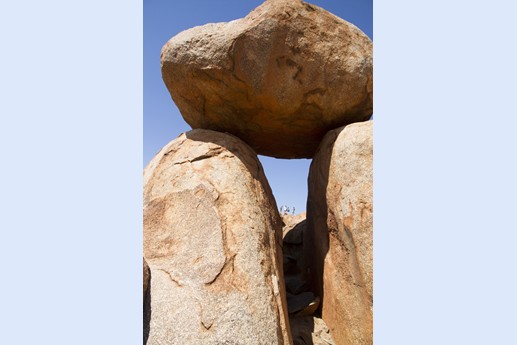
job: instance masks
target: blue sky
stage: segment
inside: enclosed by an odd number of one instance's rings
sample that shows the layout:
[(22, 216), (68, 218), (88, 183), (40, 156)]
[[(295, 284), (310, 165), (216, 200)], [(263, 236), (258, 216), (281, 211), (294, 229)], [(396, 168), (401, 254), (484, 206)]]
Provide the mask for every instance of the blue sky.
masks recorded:
[[(264, 1), (258, 0), (224, 0), (218, 1), (206, 0), (173, 1), (167, 0), (144, 0), (144, 151), (143, 162), (145, 166), (160, 149), (180, 134), (191, 129), (182, 117), (172, 100), (161, 78), (160, 63), (160, 52), (162, 47), (171, 37), (184, 30), (203, 24), (233, 20), (244, 16)], [(307, 180), (310, 163), (309, 159), (288, 160), (259, 156), (278, 206), (285, 205), (296, 208), (296, 213), (306, 210)], [(372, 0), (314, 0), (309, 2), (319, 6), (357, 26), (373, 40), (372, 7)]]

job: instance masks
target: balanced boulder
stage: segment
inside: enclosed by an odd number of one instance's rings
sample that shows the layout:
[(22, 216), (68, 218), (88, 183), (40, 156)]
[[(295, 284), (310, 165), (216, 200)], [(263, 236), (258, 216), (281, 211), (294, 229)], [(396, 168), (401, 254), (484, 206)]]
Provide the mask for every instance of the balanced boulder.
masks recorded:
[(309, 176), (309, 191), (307, 207), (307, 225), (303, 241), (305, 255), (310, 258), (309, 262), (312, 285), (316, 294), (322, 297), (322, 318), (330, 329), (336, 344), (363, 345), (371, 345), (373, 341), (372, 326), (373, 286), (372, 282), (373, 266), (373, 192), (373, 121), (367, 121), (331, 131), (325, 137), (311, 165)]
[(281, 246), (282, 237), (281, 220), (272, 194), (261, 165), (252, 149), (234, 136), (208, 130), (197, 129), (181, 135), (163, 148), (153, 159), (144, 171), (144, 255), (151, 271), (150, 294), (147, 344), (291, 344), (282, 267)]
[(326, 132), (344, 125), (369, 119), (372, 111), (372, 42), (363, 32), (353, 25), (319, 7), (297, 0), (267, 0), (244, 18), (225, 23), (209, 24), (183, 31), (168, 41), (162, 49), (161, 62), (163, 80), (186, 122), (194, 128), (202, 128), (231, 133), (239, 137), (247, 143), (259, 154), (281, 158), (311, 158)]

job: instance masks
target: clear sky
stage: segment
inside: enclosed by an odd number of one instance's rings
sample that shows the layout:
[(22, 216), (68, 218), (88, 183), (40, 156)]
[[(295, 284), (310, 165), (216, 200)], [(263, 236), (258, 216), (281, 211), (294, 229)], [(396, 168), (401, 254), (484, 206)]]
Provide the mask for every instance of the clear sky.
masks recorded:
[[(144, 151), (143, 162), (145, 166), (162, 147), (182, 133), (191, 129), (181, 116), (162, 80), (160, 68), (160, 52), (163, 45), (176, 34), (192, 27), (208, 23), (228, 21), (243, 17), (263, 2), (262, 0), (194, 0), (182, 1), (160, 0), (144, 0)], [(296, 208), (296, 214), (306, 210), (307, 180), (310, 163), (309, 159), (288, 160), (259, 156), (278, 206), (285, 205)], [(372, 0), (314, 0), (309, 2), (319, 6), (352, 23), (373, 39), (373, 25)]]

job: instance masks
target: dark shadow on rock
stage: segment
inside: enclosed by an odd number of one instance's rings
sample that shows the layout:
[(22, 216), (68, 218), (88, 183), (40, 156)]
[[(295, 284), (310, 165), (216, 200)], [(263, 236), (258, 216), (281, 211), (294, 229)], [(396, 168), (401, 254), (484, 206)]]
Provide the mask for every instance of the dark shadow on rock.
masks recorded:
[(298, 223), (285, 233), (283, 241), (283, 250), (284, 260), (287, 259), (287, 261), (284, 265), (284, 274), (296, 275), (300, 275), (306, 280), (305, 274), (302, 263), (303, 263), (303, 234), (306, 228), (306, 220), (304, 219)]
[(329, 239), (328, 226), (329, 222), (336, 221), (329, 218), (326, 196), (326, 191), (328, 183), (331, 159), (331, 155), (325, 155), (317, 156), (320, 151), (332, 152), (332, 148), (341, 129), (328, 132), (329, 137), (322, 141), (311, 163), (308, 179), (308, 190), (306, 228), (303, 234), (303, 260), (302, 264), (303, 270), (315, 295), (320, 297), (321, 303), (315, 315), (321, 315), (321, 309), (324, 301), (323, 280), (324, 261), (329, 249)]
[(292, 244), (301, 245), (303, 241), (303, 233), (306, 226), (306, 219), (303, 220), (297, 224), (284, 235), (284, 243)]
[(313, 316), (290, 316), (289, 318), (292, 335), (294, 345), (314, 345), (312, 338), (312, 334), (314, 331), (314, 320)]
[[(313, 315), (314, 309), (319, 303), (319, 299), (314, 294), (308, 283), (306, 275), (302, 265), (303, 259), (303, 238), (306, 227), (306, 220), (304, 219), (294, 225), (289, 225), (290, 229), (285, 232), (283, 240), (284, 272), (290, 327), (294, 345), (314, 345), (313, 340), (313, 335), (315, 327)], [(286, 231), (284, 223), (284, 231)]]
[(150, 322), (152, 313), (151, 304), (151, 279), (150, 277), (150, 282), (148, 286), (146, 295), (144, 300), (143, 307), (143, 344), (146, 345), (149, 336), (150, 330)]

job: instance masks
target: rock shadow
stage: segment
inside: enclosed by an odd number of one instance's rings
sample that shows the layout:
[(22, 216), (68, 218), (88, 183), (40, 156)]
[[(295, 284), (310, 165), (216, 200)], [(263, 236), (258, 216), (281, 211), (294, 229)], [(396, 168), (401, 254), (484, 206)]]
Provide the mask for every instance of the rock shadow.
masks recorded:
[[(313, 315), (313, 309), (309, 306), (315, 299), (302, 266), (303, 256), (303, 233), (306, 228), (306, 219), (303, 219), (293, 226), (284, 224), (284, 227), (292, 227), (283, 234), (283, 241), (284, 274), (287, 299), (290, 311), (289, 318), (291, 333), (294, 345), (314, 345), (313, 336), (315, 325)], [(295, 301), (304, 295), (313, 295), (304, 301)]]
[(312, 338), (312, 334), (314, 331), (314, 320), (313, 316), (290, 316), (289, 320), (292, 334), (293, 341), (293, 345), (315, 345)]
[[(326, 191), (328, 184), (331, 159), (331, 155), (325, 155), (317, 156), (319, 152), (323, 151), (332, 152), (332, 147), (340, 131), (331, 131), (333, 137), (323, 141), (315, 154), (309, 170), (308, 183), (308, 187), (306, 228), (303, 234), (303, 259), (302, 263), (304, 271), (312, 290), (316, 295), (320, 297), (321, 301), (315, 315), (321, 317), (321, 309), (325, 298), (323, 289), (324, 271), (324, 264), (325, 258), (329, 250), (329, 237), (328, 226), (329, 222), (335, 222), (335, 219), (329, 213), (326, 197)], [(318, 228), (318, 223), (327, 225), (322, 228)], [(318, 188), (324, 192), (317, 192)]]
[(144, 301), (143, 302), (143, 344), (146, 345), (149, 337), (150, 329), (150, 322), (152, 314), (151, 301), (151, 277), (150, 279), (149, 286), (148, 286)]

